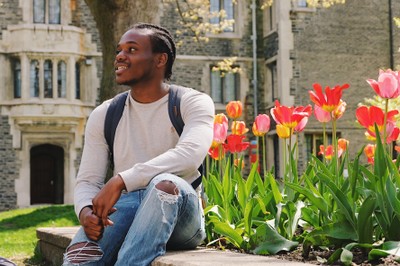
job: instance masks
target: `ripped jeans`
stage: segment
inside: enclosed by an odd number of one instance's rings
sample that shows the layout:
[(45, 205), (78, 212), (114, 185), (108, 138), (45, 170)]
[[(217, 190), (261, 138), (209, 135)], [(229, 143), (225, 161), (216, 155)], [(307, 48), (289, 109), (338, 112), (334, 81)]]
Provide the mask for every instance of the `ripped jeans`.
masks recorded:
[[(95, 242), (87, 238), (83, 228), (80, 229), (71, 242), (64, 255), (64, 265), (120, 265), (127, 266), (140, 265), (147, 266), (157, 257), (165, 254), (166, 249), (192, 249), (199, 245), (205, 236), (203, 211), (196, 192), (191, 185), (181, 178), (171, 174), (162, 174), (154, 177), (146, 189), (131, 192), (122, 195), (115, 205), (117, 211), (110, 215), (110, 219), (114, 222), (113, 226), (106, 227), (102, 237), (99, 241)], [(163, 181), (171, 181), (176, 187), (176, 196), (157, 189), (156, 185)], [(71, 248), (76, 244), (80, 244), (79, 252)]]

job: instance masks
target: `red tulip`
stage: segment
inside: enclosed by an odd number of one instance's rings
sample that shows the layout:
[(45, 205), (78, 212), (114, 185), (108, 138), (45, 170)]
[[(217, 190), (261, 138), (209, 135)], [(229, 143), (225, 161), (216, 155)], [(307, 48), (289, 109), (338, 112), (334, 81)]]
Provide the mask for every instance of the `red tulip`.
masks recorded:
[(242, 114), (242, 108), (243, 110), (242, 103), (239, 101), (230, 101), (226, 106), (226, 110), (228, 117), (232, 118), (230, 119), (235, 119), (239, 118)]
[(324, 123), (329, 122), (331, 119), (331, 114), (320, 107), (321, 106), (315, 105), (314, 108), (314, 114), (316, 118), (319, 122)]
[(340, 102), (342, 95), (343, 90), (349, 88), (349, 84), (345, 84), (341, 86), (337, 85), (333, 88), (331, 89), (328, 85), (325, 89), (325, 95), (322, 91), (322, 88), (320, 84), (316, 83), (313, 86), (315, 91), (309, 91), (309, 94), (312, 101), (323, 109), (328, 112), (331, 112), (335, 110), (340, 103)]
[(243, 135), (249, 131), (249, 130), (246, 126), (245, 122), (243, 121), (233, 121), (231, 128), (233, 136), (234, 135)]
[[(374, 140), (376, 136), (375, 133), (375, 124), (377, 125), (379, 132), (383, 132), (384, 122), (384, 113), (382, 109), (378, 107), (374, 106), (369, 107), (365, 106), (360, 106), (356, 111), (356, 117), (358, 121), (361, 125), (367, 129), (367, 133), (366, 134), (368, 138)], [(388, 137), (387, 142), (396, 137), (397, 138), (399, 129), (395, 125), (395, 115), (399, 114), (398, 110), (393, 110), (388, 112), (387, 117), (387, 121), (386, 128)]]
[(243, 139), (246, 137), (242, 135), (232, 135), (234, 134), (227, 136), (227, 143), (223, 144), (225, 149), (232, 153), (236, 153), (241, 152), (245, 150), (249, 147), (250, 143), (248, 142), (243, 142)]
[(367, 81), (370, 85), (381, 98), (390, 99), (397, 98), (400, 94), (400, 76), (398, 72), (399, 71), (393, 71), (389, 69), (385, 71), (380, 69), (379, 74), (378, 81), (372, 79), (368, 79)]
[(289, 107), (280, 105), (279, 101), (277, 99), (275, 102), (275, 107), (271, 109), (271, 114), (276, 123), (284, 126), (290, 129), (292, 129), (296, 127), (304, 117), (309, 117), (312, 111), (312, 109), (311, 105), (305, 106), (293, 107)]
[(254, 135), (257, 136), (263, 136), (269, 131), (270, 127), (270, 119), (268, 115), (264, 114), (260, 114), (255, 118), (255, 122), (253, 124), (252, 130)]
[(215, 160), (219, 160), (223, 158), (224, 158), (226, 150), (224, 149), (223, 145), (219, 145), (215, 147), (211, 147), (208, 152), (209, 156)]

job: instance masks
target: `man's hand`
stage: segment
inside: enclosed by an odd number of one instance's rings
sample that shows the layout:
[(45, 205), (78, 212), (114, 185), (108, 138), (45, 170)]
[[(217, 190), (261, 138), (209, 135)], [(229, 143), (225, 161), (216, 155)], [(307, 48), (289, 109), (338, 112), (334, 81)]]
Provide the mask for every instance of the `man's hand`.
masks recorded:
[(110, 179), (92, 201), (93, 205), (93, 213), (101, 219), (103, 226), (113, 225), (113, 222), (107, 217), (117, 209), (113, 208), (114, 205), (120, 197), (121, 193), (125, 188), (125, 184), (120, 176), (116, 175)]
[(95, 241), (99, 240), (102, 236), (103, 231), (104, 227), (100, 218), (95, 215), (90, 207), (87, 207), (83, 208), (79, 216), (80, 223), (82, 226), (88, 238)]

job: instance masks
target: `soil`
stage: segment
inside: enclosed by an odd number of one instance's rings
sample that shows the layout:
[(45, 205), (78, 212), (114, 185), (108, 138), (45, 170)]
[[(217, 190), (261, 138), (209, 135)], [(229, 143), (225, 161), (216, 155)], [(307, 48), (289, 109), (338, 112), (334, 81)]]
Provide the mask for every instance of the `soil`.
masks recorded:
[[(310, 264), (321, 265), (330, 265), (326, 261), (330, 256), (334, 252), (330, 250), (312, 250), (310, 253), (308, 258), (304, 258), (302, 255), (302, 249), (300, 245), (296, 250), (275, 255), (271, 256), (273, 257), (290, 261), (294, 261), (305, 262)], [(390, 265), (400, 265), (400, 263), (396, 262), (392, 256), (385, 257), (380, 259), (376, 261), (368, 261), (367, 255), (366, 255), (359, 250), (353, 251), (353, 266), (359, 265), (360, 266), (367, 266)], [(331, 265), (344, 265), (338, 261)]]

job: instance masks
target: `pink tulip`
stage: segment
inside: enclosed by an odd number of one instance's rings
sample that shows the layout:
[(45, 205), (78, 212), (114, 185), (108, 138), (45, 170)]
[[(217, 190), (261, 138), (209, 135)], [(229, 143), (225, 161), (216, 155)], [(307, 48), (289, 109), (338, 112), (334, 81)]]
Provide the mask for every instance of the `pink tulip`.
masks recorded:
[(227, 124), (223, 123), (222, 124), (216, 123), (214, 123), (213, 140), (211, 147), (214, 148), (223, 143), (224, 143), (227, 137)]
[(315, 105), (314, 108), (314, 114), (317, 120), (322, 123), (326, 123), (330, 121), (331, 119), (331, 114), (320, 107), (321, 106)]
[(378, 81), (372, 79), (368, 79), (367, 81), (370, 85), (381, 98), (390, 99), (397, 98), (400, 94), (400, 77), (398, 71), (393, 71), (389, 69), (385, 71), (380, 69), (379, 74)]
[(294, 132), (297, 133), (302, 132), (304, 129), (308, 121), (308, 117), (304, 117), (297, 125), (294, 129)]
[(254, 135), (257, 136), (263, 136), (269, 131), (270, 127), (270, 119), (268, 115), (264, 114), (260, 114), (255, 118), (255, 122), (253, 124), (252, 130)]

